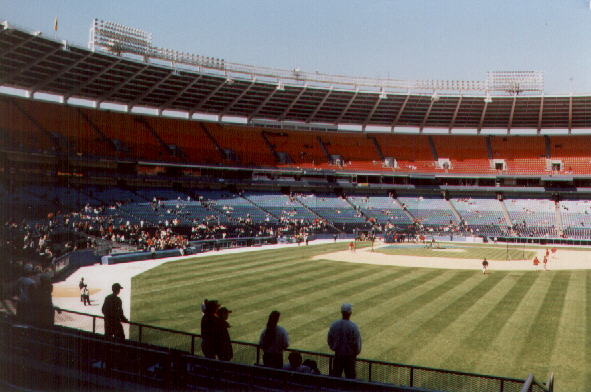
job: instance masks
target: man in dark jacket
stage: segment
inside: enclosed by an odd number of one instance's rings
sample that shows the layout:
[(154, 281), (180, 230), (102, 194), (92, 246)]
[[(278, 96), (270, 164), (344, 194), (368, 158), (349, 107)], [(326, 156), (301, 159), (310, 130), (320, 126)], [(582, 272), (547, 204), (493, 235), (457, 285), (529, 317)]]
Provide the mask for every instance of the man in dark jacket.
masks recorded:
[(202, 351), (205, 357), (213, 359), (216, 359), (218, 351), (217, 349), (219, 340), (219, 319), (217, 315), (217, 312), (219, 308), (219, 304), (217, 300), (209, 300), (205, 303), (204, 314), (201, 321), (201, 336), (202, 344), (201, 342)]
[(112, 284), (112, 293), (106, 297), (102, 308), (102, 312), (105, 318), (105, 335), (108, 337), (112, 337), (119, 340), (124, 340), (125, 336), (121, 322), (128, 322), (128, 319), (123, 315), (122, 302), (118, 295), (123, 287), (118, 283)]
[(221, 307), (218, 312), (219, 320), (220, 324), (219, 331), (220, 331), (218, 347), (218, 359), (228, 361), (233, 358), (233, 350), (228, 329), (231, 325), (227, 322), (229, 315), (232, 311), (227, 309), (226, 307)]
[(201, 321), (201, 335), (202, 343), (201, 345), (203, 354), (208, 358), (228, 361), (232, 359), (233, 355), (232, 347), (228, 330), (230, 326), (227, 321), (230, 311), (224, 307), (220, 308), (218, 301), (214, 300), (208, 300), (205, 309), (204, 315)]

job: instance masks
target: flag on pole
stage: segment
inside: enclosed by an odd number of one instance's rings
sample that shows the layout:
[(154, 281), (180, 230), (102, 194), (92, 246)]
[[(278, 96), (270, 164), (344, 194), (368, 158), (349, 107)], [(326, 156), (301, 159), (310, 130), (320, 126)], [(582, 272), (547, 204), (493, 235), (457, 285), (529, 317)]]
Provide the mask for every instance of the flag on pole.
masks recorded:
[(54, 24), (53, 28), (55, 32), (56, 31), (57, 33), (58, 29), (58, 20), (57, 15), (54, 19)]

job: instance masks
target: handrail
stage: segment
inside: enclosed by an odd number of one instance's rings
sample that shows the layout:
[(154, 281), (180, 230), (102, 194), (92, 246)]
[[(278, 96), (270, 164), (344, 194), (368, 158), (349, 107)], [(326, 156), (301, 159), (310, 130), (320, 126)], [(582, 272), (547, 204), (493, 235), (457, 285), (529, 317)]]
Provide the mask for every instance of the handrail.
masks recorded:
[[(252, 363), (248, 364), (225, 362), (191, 355), (157, 346), (138, 344), (132, 341), (120, 341), (79, 333), (70, 329), (48, 329), (43, 327), (10, 323), (0, 317), (0, 352), (10, 351), (12, 355), (0, 357), (0, 366), (7, 366), (8, 372), (17, 377), (15, 385), (27, 390), (37, 390), (37, 385), (42, 384), (42, 389), (54, 389), (68, 385), (76, 385), (76, 380), (82, 380), (84, 384), (96, 385), (100, 389), (112, 389), (116, 384), (118, 389), (141, 390), (197, 390), (204, 380), (207, 389), (249, 389), (263, 381), (260, 389), (269, 391), (298, 389), (308, 385), (310, 390), (323, 389), (328, 391), (347, 390), (356, 391), (365, 390), (401, 392), (405, 391), (428, 392), (428, 389), (407, 387), (398, 385), (374, 383), (366, 380), (340, 380), (326, 375), (306, 374), (283, 369), (264, 368)], [(36, 379), (33, 388), (21, 375), (48, 365), (52, 369), (40, 379)], [(99, 380), (88, 378), (89, 370), (94, 375), (106, 375)], [(0, 380), (0, 384), (6, 385), (6, 380)], [(111, 380), (126, 383), (118, 385)], [(50, 374), (50, 380), (43, 379)]]
[[(357, 358), (357, 367), (365, 370), (364, 376), (359, 377), (368, 381), (392, 383), (385, 375), (384, 369), (395, 369), (404, 370), (403, 374), (394, 377), (400, 385), (417, 386), (424, 386), (424, 383), (436, 384), (438, 390), (445, 391), (444, 386), (437, 384), (437, 376), (442, 375), (457, 377), (457, 382), (463, 381), (467, 383), (488, 380), (499, 388), (494, 390), (489, 386), (487, 390), (502, 392), (513, 385), (512, 390), (523, 386), (522, 391), (530, 391), (524, 387), (530, 388), (535, 381), (532, 376), (526, 380), (515, 378), (472, 373), (419, 366), (383, 361)], [(197, 339), (201, 338), (200, 334), (176, 330), (137, 322), (129, 321), (130, 326), (140, 328), (137, 332), (137, 338), (140, 343), (144, 343), (145, 330), (153, 330), (190, 338), (190, 343), (184, 351), (188, 352), (192, 355), (198, 355), (199, 350), (195, 348)], [(287, 352), (297, 352), (304, 356), (313, 357), (319, 360), (323, 360), (329, 371), (332, 367), (333, 354), (288, 348)], [(243, 348), (247, 347), (255, 350), (246, 362), (260, 365), (262, 357), (260, 347), (255, 343), (232, 340), (232, 344)], [(105, 319), (100, 315), (94, 315), (77, 311), (59, 308), (59, 311), (92, 318), (92, 332), (97, 333), (96, 319)], [(551, 390), (540, 386), (542, 391), (551, 392)]]
[(532, 385), (534, 381), (534, 377), (533, 374), (529, 374), (528, 378), (526, 379), (524, 384), (520, 392), (530, 392), (531, 390)]
[(548, 392), (553, 392), (554, 388), (554, 374), (555, 373), (551, 372), (548, 377), (548, 379), (546, 383), (546, 386), (548, 390)]

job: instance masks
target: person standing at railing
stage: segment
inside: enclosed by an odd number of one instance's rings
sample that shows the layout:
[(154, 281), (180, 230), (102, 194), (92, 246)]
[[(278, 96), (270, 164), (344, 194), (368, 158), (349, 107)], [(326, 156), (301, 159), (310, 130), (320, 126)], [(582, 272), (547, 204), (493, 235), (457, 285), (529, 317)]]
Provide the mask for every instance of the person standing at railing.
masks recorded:
[(263, 351), (263, 365), (275, 368), (283, 368), (283, 352), (289, 345), (289, 340), (287, 332), (284, 328), (278, 325), (280, 314), (281, 313), (275, 310), (270, 313), (266, 327), (262, 332), (260, 336), (259, 345)]
[(32, 309), (32, 296), (36, 283), (33, 278), (34, 272), (33, 266), (30, 264), (25, 264), (23, 271), (23, 275), (16, 282), (17, 299), (16, 308), (16, 316), (18, 321), (24, 323), (30, 323), (34, 318), (34, 309)]
[(337, 377), (341, 377), (344, 369), (345, 376), (350, 379), (356, 378), (356, 368), (355, 370), (356, 358), (361, 350), (361, 336), (357, 325), (350, 320), (352, 313), (352, 304), (346, 303), (341, 306), (342, 319), (332, 323), (329, 330), (327, 340), (329, 346), (335, 353), (331, 375)]
[(201, 346), (204, 356), (211, 359), (217, 359), (227, 361), (233, 359), (233, 350), (228, 330), (231, 327), (227, 320), (231, 311), (224, 307), (220, 308), (217, 300), (208, 300), (205, 304), (205, 310), (201, 322)]
[(118, 283), (112, 284), (112, 293), (107, 296), (102, 307), (102, 312), (104, 316), (105, 328), (105, 335), (108, 337), (112, 337), (118, 340), (124, 340), (125, 336), (121, 322), (129, 322), (123, 312), (121, 299), (118, 296), (123, 287)]
[(232, 311), (227, 309), (226, 307), (221, 307), (218, 311), (219, 321), (220, 319), (220, 325), (219, 329), (220, 333), (220, 337), (218, 349), (218, 357), (220, 360), (229, 361), (233, 358), (233, 350), (229, 333), (228, 329), (231, 327), (228, 321), (229, 315)]
[[(52, 295), (53, 287), (50, 275), (46, 274), (41, 274), (39, 277), (39, 283), (34, 286), (31, 293), (32, 306), (34, 310), (34, 324), (44, 327), (52, 327), (54, 324), (55, 308), (52, 302)], [(61, 313), (61, 309), (57, 311)]]

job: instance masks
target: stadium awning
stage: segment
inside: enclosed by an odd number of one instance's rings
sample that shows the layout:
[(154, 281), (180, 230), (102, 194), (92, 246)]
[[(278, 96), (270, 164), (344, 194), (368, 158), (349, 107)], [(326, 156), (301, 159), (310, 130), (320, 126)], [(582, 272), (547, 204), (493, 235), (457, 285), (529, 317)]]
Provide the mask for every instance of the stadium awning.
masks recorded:
[(408, 176), (412, 179), (424, 179), (435, 180), (436, 178), (436, 176), (431, 174), (411, 174)]
[(548, 176), (543, 176), (545, 177), (541, 177), (541, 181), (544, 182), (571, 182), (572, 184), (573, 180), (573, 177), (569, 176), (552, 177)]

